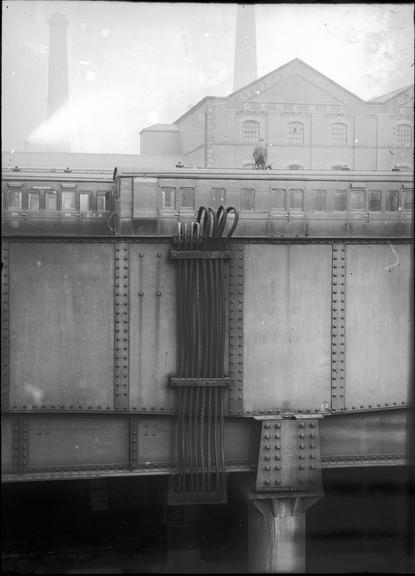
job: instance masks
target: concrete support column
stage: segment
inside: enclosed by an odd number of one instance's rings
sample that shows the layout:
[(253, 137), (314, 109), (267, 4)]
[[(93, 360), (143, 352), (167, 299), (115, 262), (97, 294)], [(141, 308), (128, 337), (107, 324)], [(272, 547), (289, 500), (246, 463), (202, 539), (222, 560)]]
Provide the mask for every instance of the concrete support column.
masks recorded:
[(249, 571), (255, 573), (304, 573), (306, 569), (305, 554), (306, 523), (305, 514), (307, 509), (319, 499), (319, 497), (283, 497), (258, 499), (251, 495), (249, 506), (249, 525), (248, 529), (249, 545)]

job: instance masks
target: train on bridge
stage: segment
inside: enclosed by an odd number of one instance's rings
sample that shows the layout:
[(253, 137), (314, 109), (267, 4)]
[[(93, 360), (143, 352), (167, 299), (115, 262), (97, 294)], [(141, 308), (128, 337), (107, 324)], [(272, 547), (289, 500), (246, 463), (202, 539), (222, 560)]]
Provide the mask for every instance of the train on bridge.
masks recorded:
[(410, 390), (413, 184), (412, 173), (397, 172), (179, 169), (157, 171), (116, 169), (112, 171), (6, 170), (2, 180), (2, 482), (161, 476), (166, 477), (164, 500), (166, 507), (226, 503), (228, 476), (239, 473), (241, 489), (251, 509), (252, 571), (303, 571), (305, 510), (323, 496), (321, 474), (327, 468), (406, 466), (409, 458), (408, 429), (413, 401)]

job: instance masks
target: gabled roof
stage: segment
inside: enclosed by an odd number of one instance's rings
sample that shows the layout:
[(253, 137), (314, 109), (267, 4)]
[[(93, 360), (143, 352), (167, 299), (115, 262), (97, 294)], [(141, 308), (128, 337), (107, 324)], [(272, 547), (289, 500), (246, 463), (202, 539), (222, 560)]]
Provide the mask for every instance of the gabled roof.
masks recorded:
[(370, 103), (386, 103), (400, 94), (411, 88), (414, 88), (412, 84), (399, 89), (369, 100)]
[(365, 103), (362, 99), (329, 78), (297, 57), (287, 63), (247, 85), (230, 94), (229, 98), (253, 92), (260, 84), (264, 84), (268, 87), (281, 81), (282, 77), (288, 77), (295, 74), (307, 77), (312, 83), (316, 83), (322, 89), (335, 96), (354, 100), (360, 103)]

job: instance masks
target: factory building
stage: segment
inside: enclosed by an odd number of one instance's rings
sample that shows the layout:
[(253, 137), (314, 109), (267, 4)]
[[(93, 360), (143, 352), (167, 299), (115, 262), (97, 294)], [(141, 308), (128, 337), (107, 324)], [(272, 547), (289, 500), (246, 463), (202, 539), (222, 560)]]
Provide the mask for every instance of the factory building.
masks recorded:
[(253, 166), (252, 150), (261, 138), (267, 146), (269, 163), (274, 170), (291, 168), (325, 170), (339, 169), (379, 171), (392, 169), (413, 170), (413, 118), (414, 96), (412, 85), (368, 101), (364, 101), (301, 60), (297, 58), (266, 75), (238, 89), (226, 97), (206, 97), (170, 125), (157, 124), (141, 130), (141, 154), (151, 156), (163, 155), (180, 156), (186, 166), (221, 168), (248, 168)]

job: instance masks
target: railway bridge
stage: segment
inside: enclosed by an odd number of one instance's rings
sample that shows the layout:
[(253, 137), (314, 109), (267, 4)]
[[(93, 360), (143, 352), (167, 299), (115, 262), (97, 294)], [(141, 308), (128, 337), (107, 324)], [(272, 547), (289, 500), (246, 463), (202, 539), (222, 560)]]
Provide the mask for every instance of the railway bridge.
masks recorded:
[(3, 174), (2, 316), (2, 479), (3, 483), (166, 475), (166, 491), (161, 496), (167, 508), (226, 503), (229, 478), (235, 476), (249, 509), (249, 568), (254, 572), (305, 572), (306, 511), (324, 497), (321, 473), (328, 469), (409, 466), (410, 449), (408, 431), (413, 401), (410, 390), (412, 325), (412, 177), (404, 173), (192, 170), (180, 169), (161, 172), (118, 171), (105, 173), (10, 171)]

